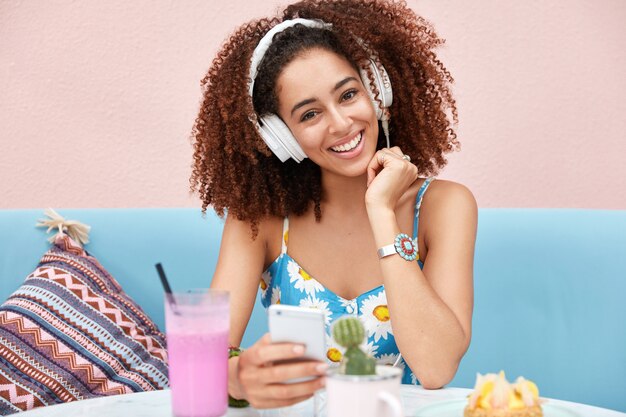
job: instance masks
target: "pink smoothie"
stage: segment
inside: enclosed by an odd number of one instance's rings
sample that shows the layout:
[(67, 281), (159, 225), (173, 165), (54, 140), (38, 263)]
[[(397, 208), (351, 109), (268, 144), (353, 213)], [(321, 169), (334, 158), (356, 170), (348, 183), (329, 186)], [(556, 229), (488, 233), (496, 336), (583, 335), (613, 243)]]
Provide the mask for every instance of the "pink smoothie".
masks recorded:
[(225, 415), (227, 410), (227, 387), (228, 331), (221, 331), (205, 334), (178, 333), (169, 331), (167, 335), (169, 362), (169, 378), (172, 396), (172, 404), (174, 415), (178, 417), (216, 417)]

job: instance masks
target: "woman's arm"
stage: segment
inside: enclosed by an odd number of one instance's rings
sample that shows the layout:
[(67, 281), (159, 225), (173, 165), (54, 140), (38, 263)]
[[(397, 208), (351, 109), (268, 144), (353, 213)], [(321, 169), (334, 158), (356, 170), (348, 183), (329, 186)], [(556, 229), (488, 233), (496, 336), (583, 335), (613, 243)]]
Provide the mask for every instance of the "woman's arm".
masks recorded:
[[(424, 244), (420, 248), (426, 255), (423, 272), (415, 262), (408, 262), (399, 256), (391, 255), (380, 260), (395, 340), (404, 358), (425, 388), (440, 388), (453, 378), (462, 357), (468, 348), (471, 336), (471, 320), (473, 305), (473, 260), (477, 221), (477, 209), (474, 197), (464, 186), (446, 181), (436, 181), (431, 185), (422, 202), (419, 221), (420, 233), (424, 235)], [(377, 152), (368, 169), (368, 190), (366, 194), (366, 205), (376, 245), (382, 247), (392, 243), (399, 232), (411, 233), (407, 230), (400, 230), (395, 211), (398, 200), (408, 189), (417, 176), (417, 167), (403, 160), (401, 150), (396, 147)]]
[[(239, 346), (253, 309), (259, 282), (263, 268), (265, 248), (264, 240), (259, 237), (252, 241), (250, 224), (228, 217), (225, 222), (216, 270), (210, 288), (229, 291), (230, 295), (230, 321), (229, 342), (230, 346)], [(229, 372), (228, 393), (235, 398), (241, 399), (246, 397), (237, 375), (239, 357), (229, 358)]]
[[(239, 356), (229, 359), (229, 370), (228, 393), (235, 398), (246, 399), (257, 408), (282, 407), (296, 403), (312, 396), (314, 392), (322, 387), (324, 383), (323, 378), (315, 378), (305, 382), (285, 384), (286, 380), (312, 376), (322, 376), (327, 366), (323, 363), (311, 361), (288, 364), (274, 365), (277, 360), (301, 358), (305, 352), (303, 347), (289, 343), (272, 344), (268, 333), (252, 346)], [(258, 237), (253, 240), (249, 223), (227, 218), (222, 239), (218, 263), (211, 288), (230, 291), (230, 305), (231, 325), (229, 341), (232, 346), (239, 346), (253, 308), (267, 253), (267, 239), (273, 237), (266, 229), (267, 223), (260, 223)], [(275, 238), (280, 238), (280, 234), (276, 234)]]
[[(477, 207), (472, 194), (461, 185), (440, 180), (431, 185), (423, 200), (420, 212), (420, 228), (424, 228), (427, 253), (423, 272), (415, 262), (407, 262), (399, 256), (390, 256), (380, 259), (395, 339), (406, 361), (425, 388), (440, 388), (454, 377), (460, 361), (469, 346), (471, 335), (471, 320), (473, 305), (473, 260), (477, 221)], [(380, 210), (373, 214), (372, 226), (376, 242), (379, 247), (390, 243), (400, 231), (393, 211)]]
[(229, 344), (239, 347), (253, 308), (263, 270), (266, 250), (265, 240), (260, 231), (256, 239), (252, 239), (250, 224), (245, 222), (227, 217), (224, 227), (218, 261), (211, 288), (230, 291), (230, 323)]

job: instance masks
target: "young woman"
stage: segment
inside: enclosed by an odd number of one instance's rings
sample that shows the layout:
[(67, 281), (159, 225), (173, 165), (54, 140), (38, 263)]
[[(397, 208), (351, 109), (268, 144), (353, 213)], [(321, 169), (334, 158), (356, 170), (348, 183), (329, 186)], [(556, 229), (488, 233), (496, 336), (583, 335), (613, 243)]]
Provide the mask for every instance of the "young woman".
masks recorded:
[[(404, 368), (403, 383), (419, 383), (427, 388), (440, 388), (451, 380), (470, 342), (473, 301), (472, 269), (478, 208), (472, 195), (463, 185), (431, 178), (446, 162), (444, 155), (458, 147), (453, 125), (456, 121), (456, 107), (450, 91), (451, 76), (433, 52), (442, 43), (430, 25), (402, 3), (379, 0), (311, 0), (286, 6), (280, 18), (262, 19), (245, 24), (228, 39), (203, 80), (204, 99), (194, 130), (194, 165), (191, 183), (203, 201), (203, 210), (210, 206), (220, 215), (227, 214), (219, 260), (211, 287), (231, 291), (231, 345), (240, 344), (260, 284), (264, 305), (280, 302), (325, 310), (328, 325), (344, 314), (361, 317), (368, 332), (367, 349), (382, 363), (394, 363), (401, 353), (399, 365)], [(239, 356), (229, 359), (229, 393), (259, 408), (284, 406), (306, 399), (323, 386), (326, 363), (309, 362), (274, 365), (276, 360), (302, 356), (302, 349), (292, 344), (272, 344), (267, 334)], [(330, 361), (338, 360), (342, 352), (331, 344), (327, 353)], [(307, 376), (319, 376), (305, 382), (282, 384), (286, 380)]]

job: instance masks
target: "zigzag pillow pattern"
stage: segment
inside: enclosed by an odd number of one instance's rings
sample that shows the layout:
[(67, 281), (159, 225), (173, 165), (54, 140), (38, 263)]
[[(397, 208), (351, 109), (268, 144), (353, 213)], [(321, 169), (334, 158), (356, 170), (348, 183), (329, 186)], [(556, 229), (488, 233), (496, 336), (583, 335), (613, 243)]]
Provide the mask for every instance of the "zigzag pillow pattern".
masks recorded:
[(164, 334), (131, 298), (125, 294), (117, 282), (97, 261), (67, 235), (58, 234), (52, 247), (42, 258), (37, 268), (0, 308), (0, 416), (38, 407), (102, 396), (161, 389), (168, 386), (167, 357)]

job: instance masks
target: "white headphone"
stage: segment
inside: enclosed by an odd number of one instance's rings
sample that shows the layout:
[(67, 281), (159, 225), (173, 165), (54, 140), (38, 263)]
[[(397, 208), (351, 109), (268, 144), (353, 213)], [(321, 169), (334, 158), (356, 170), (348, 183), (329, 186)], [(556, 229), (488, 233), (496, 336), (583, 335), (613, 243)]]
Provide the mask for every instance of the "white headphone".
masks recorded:
[[(257, 121), (253, 121), (262, 138), (276, 156), (283, 162), (290, 158), (300, 162), (307, 157), (295, 138), (285, 123), (276, 114), (270, 114), (263, 117), (259, 116)], [(374, 89), (367, 75), (367, 71), (360, 69), (360, 74), (363, 84), (365, 85), (377, 115), (377, 119), (382, 121), (383, 128), (387, 142), (387, 147), (390, 147), (387, 113), (385, 109), (391, 106), (393, 97), (391, 85), (387, 72), (383, 67), (379, 68), (376, 63), (376, 59), (373, 54), (370, 58), (370, 68), (374, 76), (373, 82), (380, 94), (381, 104), (374, 99)], [(266, 52), (273, 40), (274, 35), (297, 24), (301, 24), (308, 27), (332, 30), (332, 25), (319, 20), (297, 18), (280, 23), (272, 28), (260, 41), (252, 54), (249, 81), (249, 94), (252, 99), (255, 80), (258, 73), (258, 68)]]

